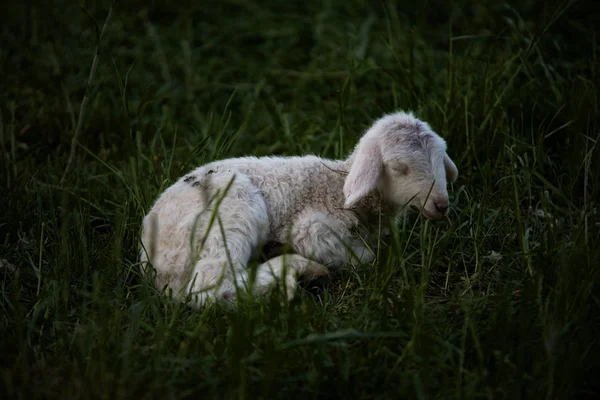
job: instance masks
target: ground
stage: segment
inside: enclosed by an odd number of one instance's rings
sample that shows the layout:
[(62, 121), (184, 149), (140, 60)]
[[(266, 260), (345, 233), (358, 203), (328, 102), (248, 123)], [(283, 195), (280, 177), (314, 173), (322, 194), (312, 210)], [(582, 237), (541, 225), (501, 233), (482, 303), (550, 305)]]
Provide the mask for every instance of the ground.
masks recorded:
[[(0, 347), (0, 390), (3, 398), (353, 398), (441, 398), (540, 399), (599, 398), (600, 306), (599, 119), (598, 15), (592, 4), (575, 1), (469, 1), (444, 2), (223, 0), (219, 2), (125, 1), (59, 1), (15, 3), (5, 7), (0, 24)], [(276, 295), (242, 302), (236, 310), (220, 307), (193, 310), (162, 295), (138, 270), (137, 251), (141, 221), (159, 192), (197, 165), (226, 156), (318, 154), (327, 157), (345, 157), (372, 120), (398, 109), (412, 110), (446, 139), (461, 176), (450, 187), (452, 210), (445, 220), (433, 223), (413, 214), (398, 225), (373, 265), (351, 265), (316, 287), (302, 289), (292, 302), (281, 304)]]

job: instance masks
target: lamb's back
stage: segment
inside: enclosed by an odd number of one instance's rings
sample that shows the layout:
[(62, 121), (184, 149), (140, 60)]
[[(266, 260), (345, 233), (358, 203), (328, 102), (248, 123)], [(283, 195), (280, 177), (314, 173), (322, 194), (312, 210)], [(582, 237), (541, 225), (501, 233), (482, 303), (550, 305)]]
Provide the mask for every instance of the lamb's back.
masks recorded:
[(311, 209), (339, 213), (343, 205), (343, 186), (345, 175), (343, 161), (331, 160), (310, 155), (299, 157), (246, 157), (221, 160), (207, 164), (198, 173), (205, 174), (232, 173), (239, 172), (247, 175), (260, 190), (266, 202), (270, 220), (272, 235), (277, 236), (279, 232), (289, 226), (301, 212)]

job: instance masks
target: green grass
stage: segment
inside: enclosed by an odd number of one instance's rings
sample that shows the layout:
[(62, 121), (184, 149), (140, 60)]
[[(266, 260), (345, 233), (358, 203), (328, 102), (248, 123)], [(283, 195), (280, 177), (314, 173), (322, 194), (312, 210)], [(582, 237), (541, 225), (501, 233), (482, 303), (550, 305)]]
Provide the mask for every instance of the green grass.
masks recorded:
[[(0, 260), (0, 393), (2, 398), (411, 398), (566, 399), (599, 397), (600, 355), (600, 211), (598, 24), (591, 5), (575, 1), (477, 1), (437, 2), (346, 1), (300, 2), (228, 0), (220, 2), (148, 1), (117, 2), (102, 36), (96, 70), (86, 90), (100, 32), (110, 7), (109, 1), (85, 1), (85, 13), (74, 0), (6, 5), (0, 25)], [(412, 214), (400, 225), (374, 265), (349, 265), (321, 288), (303, 289), (291, 303), (281, 306), (274, 296), (243, 302), (236, 311), (214, 306), (196, 311), (163, 297), (138, 272), (137, 250), (141, 220), (158, 194), (192, 167), (217, 158), (246, 155), (313, 153), (328, 157), (344, 157), (374, 118), (398, 109), (412, 109), (446, 139), (461, 176), (451, 188), (452, 211), (448, 219), (434, 224)], [(71, 167), (64, 175), (79, 119), (81, 123)], [(88, 100), (81, 115), (80, 106), (86, 92)]]

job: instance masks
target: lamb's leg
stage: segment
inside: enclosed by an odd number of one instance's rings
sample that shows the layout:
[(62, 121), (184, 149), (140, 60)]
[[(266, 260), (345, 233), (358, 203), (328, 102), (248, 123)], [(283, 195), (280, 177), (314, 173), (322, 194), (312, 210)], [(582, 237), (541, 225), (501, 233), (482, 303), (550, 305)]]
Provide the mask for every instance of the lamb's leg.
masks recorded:
[(285, 254), (273, 258), (257, 266), (255, 279), (253, 285), (253, 293), (261, 295), (265, 294), (276, 286), (278, 282), (285, 282), (285, 291), (289, 301), (294, 297), (297, 285), (297, 278), (309, 281), (316, 279), (320, 277), (328, 276), (329, 273), (327, 268), (321, 264), (296, 254)]
[(195, 246), (200, 247), (196, 251), (197, 257), (193, 264), (187, 288), (195, 305), (200, 306), (210, 299), (219, 300), (234, 300), (238, 290), (244, 287), (236, 288), (236, 282), (244, 282), (247, 278), (247, 265), (256, 247), (267, 239), (269, 222), (266, 204), (258, 188), (244, 174), (237, 174), (231, 184), (232, 174), (215, 174), (210, 181), (201, 185), (203, 190), (213, 193), (220, 189), (228, 188), (227, 193), (220, 201), (215, 201), (196, 220)]
[(376, 257), (368, 246), (358, 237), (352, 233), (344, 223), (323, 212), (306, 211), (299, 216), (293, 225), (289, 233), (289, 239), (294, 252), (328, 266), (333, 267), (342, 267), (353, 259), (357, 259), (361, 263), (369, 263)]

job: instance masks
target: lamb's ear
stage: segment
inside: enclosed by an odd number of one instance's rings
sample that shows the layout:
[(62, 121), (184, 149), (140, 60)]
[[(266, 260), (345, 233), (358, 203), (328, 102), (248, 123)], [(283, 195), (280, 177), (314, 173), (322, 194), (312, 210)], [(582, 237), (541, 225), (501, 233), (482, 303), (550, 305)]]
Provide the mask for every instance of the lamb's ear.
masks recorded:
[(458, 177), (458, 170), (455, 164), (450, 157), (446, 154), (445, 153), (444, 160), (444, 166), (445, 168), (447, 181), (451, 182), (455, 182)]
[(345, 198), (344, 208), (350, 208), (370, 193), (377, 185), (382, 172), (383, 165), (381, 153), (378, 141), (372, 140), (360, 144), (357, 149), (356, 154), (345, 181), (343, 190)]

